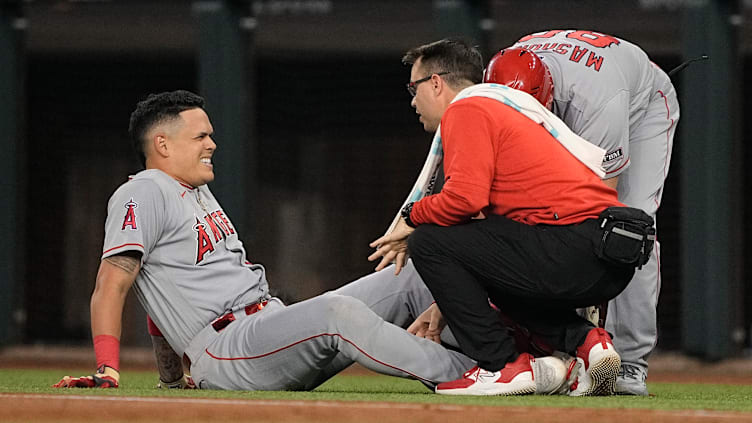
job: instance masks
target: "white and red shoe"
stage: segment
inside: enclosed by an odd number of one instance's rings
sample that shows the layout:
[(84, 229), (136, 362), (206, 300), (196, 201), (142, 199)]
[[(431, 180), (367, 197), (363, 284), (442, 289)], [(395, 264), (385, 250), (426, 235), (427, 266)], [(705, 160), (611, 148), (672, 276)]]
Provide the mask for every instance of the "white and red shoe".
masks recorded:
[[(508, 363), (501, 370), (494, 372), (485, 370), (477, 366), (465, 373), (462, 378), (454, 381), (442, 383), (436, 386), (435, 390), (436, 394), (451, 395), (517, 395), (534, 394), (540, 389), (545, 394), (555, 391), (565, 382), (566, 369), (563, 362), (559, 358), (547, 357), (540, 359), (536, 359), (528, 353), (522, 353), (515, 361)], [(539, 375), (540, 382), (536, 383), (536, 375)]]
[(569, 396), (590, 396), (613, 395), (615, 384), (621, 365), (621, 358), (615, 350), (611, 338), (603, 328), (593, 328), (589, 332), (583, 344), (578, 347), (576, 353), (577, 366), (570, 366), (570, 370), (578, 373), (576, 381), (570, 386)]

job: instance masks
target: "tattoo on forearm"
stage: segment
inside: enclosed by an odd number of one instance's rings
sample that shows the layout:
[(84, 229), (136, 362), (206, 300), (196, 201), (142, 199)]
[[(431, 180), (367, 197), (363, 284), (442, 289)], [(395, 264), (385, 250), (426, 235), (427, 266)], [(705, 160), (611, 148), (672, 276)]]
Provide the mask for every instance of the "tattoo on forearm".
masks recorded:
[(115, 255), (104, 259), (111, 264), (124, 270), (129, 273), (134, 273), (138, 269), (139, 263), (139, 259), (137, 258), (125, 255)]
[(183, 377), (183, 369), (181, 360), (163, 337), (157, 336), (152, 336), (152, 341), (156, 357), (160, 380), (167, 383), (173, 382)]

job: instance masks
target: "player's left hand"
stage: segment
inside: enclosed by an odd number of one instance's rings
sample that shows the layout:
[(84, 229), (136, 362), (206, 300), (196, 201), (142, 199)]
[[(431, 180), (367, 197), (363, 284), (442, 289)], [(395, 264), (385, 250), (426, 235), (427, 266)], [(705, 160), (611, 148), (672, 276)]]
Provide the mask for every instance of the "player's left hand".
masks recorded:
[(419, 337), (425, 338), (440, 344), (441, 343), (441, 339), (440, 335), (446, 325), (444, 318), (436, 303), (434, 303), (426, 309), (407, 329), (408, 332)]
[(399, 274), (401, 270), (405, 265), (407, 260), (407, 238), (415, 229), (406, 224), (404, 219), (399, 219), (398, 223), (391, 232), (370, 243), (369, 246), (377, 250), (367, 258), (370, 261), (374, 261), (381, 257), (381, 261), (374, 270), (379, 271), (386, 267), (393, 262), (395, 263), (395, 275)]
[(160, 379), (159, 383), (156, 387), (159, 389), (165, 388), (168, 389), (197, 389), (197, 388), (192, 378), (189, 374), (184, 374), (182, 377), (173, 382), (165, 382)]
[(51, 387), (58, 388), (118, 388), (119, 384), (119, 371), (107, 366), (101, 366), (96, 373), (92, 375), (75, 378), (68, 376), (63, 377), (60, 381)]

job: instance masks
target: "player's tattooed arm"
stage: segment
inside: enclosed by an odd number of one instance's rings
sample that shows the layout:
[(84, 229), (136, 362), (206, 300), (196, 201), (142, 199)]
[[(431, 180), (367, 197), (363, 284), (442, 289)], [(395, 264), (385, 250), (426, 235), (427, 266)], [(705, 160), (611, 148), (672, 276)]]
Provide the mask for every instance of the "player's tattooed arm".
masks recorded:
[(167, 342), (165, 338), (161, 336), (151, 336), (156, 357), (160, 380), (162, 383), (172, 383), (182, 378), (184, 373), (181, 360)]
[(125, 271), (130, 274), (136, 273), (140, 268), (140, 260), (141, 254), (138, 252), (132, 251), (128, 251), (123, 253), (105, 258), (104, 260), (117, 267)]

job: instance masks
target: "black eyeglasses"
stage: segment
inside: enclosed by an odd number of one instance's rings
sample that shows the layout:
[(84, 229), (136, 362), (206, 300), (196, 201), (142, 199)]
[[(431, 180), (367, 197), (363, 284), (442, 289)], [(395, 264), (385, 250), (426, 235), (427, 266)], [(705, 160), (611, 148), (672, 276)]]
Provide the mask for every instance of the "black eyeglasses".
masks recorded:
[(446, 71), (448, 72), (443, 72), (433, 73), (430, 75), (426, 77), (413, 81), (410, 82), (406, 84), (406, 87), (411, 96), (414, 97), (416, 94), (416, 89), (417, 85), (423, 82), (430, 80), (433, 75), (445, 75), (451, 73), (451, 72)]

